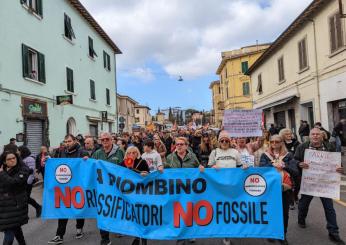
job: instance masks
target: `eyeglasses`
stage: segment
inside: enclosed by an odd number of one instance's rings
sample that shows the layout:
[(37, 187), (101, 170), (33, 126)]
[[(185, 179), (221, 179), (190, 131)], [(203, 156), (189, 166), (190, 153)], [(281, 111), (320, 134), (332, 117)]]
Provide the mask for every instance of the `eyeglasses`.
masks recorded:
[(176, 143), (176, 146), (184, 146), (186, 144), (182, 143)]
[(17, 157), (12, 157), (10, 158), (6, 158), (6, 162), (7, 161), (15, 160), (16, 158)]
[(228, 140), (221, 140), (220, 143), (230, 143), (230, 141)]
[(107, 142), (111, 140), (110, 138), (103, 138), (99, 140), (102, 142)]

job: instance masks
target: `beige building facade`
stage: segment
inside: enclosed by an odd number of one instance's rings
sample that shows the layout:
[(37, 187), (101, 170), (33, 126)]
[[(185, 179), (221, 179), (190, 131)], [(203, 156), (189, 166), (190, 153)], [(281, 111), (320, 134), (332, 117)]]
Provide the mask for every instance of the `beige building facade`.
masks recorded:
[(251, 77), (254, 104), (253, 108), (264, 109), (265, 123), (268, 128), (272, 122), (278, 126), (288, 127), (298, 134), (300, 120), (306, 120), (311, 125), (320, 121), (325, 128), (331, 130), (342, 117), (346, 118), (346, 72), (345, 19), (339, 17), (339, 6), (337, 0), (326, 1), (320, 0), (314, 0), (275, 41), (257, 61), (250, 67), (248, 72)]
[(246, 74), (249, 68), (263, 53), (269, 46), (269, 44), (258, 44), (256, 45), (248, 46), (238, 49), (230, 51), (222, 52), (221, 55), (222, 59), (216, 72), (216, 74), (220, 76), (221, 98), (224, 103), (224, 109), (251, 109), (253, 105), (251, 85), (251, 81), (250, 77)]
[(223, 118), (223, 110), (221, 102), (222, 102), (221, 93), (220, 81), (218, 80), (216, 81), (214, 81), (210, 84), (209, 89), (211, 89), (212, 93), (212, 103), (213, 107), (212, 116), (212, 124), (216, 127), (221, 127)]
[(123, 95), (117, 94), (117, 100), (118, 120), (118, 125), (119, 131), (124, 132), (132, 132), (132, 127), (135, 123), (135, 106), (139, 103), (130, 97), (125, 95)]
[(152, 123), (152, 118), (150, 114), (150, 110), (152, 110), (147, 106), (145, 106), (137, 104), (134, 108), (135, 108), (135, 123), (136, 125), (142, 127), (140, 128), (144, 128), (148, 125)]

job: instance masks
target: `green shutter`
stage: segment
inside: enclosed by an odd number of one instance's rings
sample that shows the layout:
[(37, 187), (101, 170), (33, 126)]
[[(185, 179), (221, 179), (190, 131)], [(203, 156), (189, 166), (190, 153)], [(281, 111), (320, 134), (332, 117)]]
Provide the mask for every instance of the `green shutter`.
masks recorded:
[(21, 5), (22, 4), (26, 4), (27, 2), (27, 0), (20, 0)]
[(242, 73), (244, 73), (245, 74), (248, 70), (248, 62), (246, 61), (244, 62), (242, 62)]
[(43, 17), (43, 11), (42, 4), (42, 0), (36, 0), (36, 2), (37, 14), (42, 17)]
[(67, 77), (67, 90), (71, 92), (74, 92), (74, 83), (73, 74), (73, 70), (67, 67), (66, 69)]
[(43, 83), (46, 83), (45, 68), (45, 60), (44, 55), (38, 52), (37, 51), (38, 57), (38, 80)]
[(107, 60), (108, 64), (107, 62), (108, 67), (108, 70), (111, 71), (110, 59), (110, 55), (107, 55)]
[(28, 56), (28, 47), (26, 45), (22, 44), (22, 65), (23, 73), (23, 77), (29, 77), (29, 73)]
[(106, 53), (107, 52), (103, 51), (103, 55), (104, 67), (105, 69), (107, 66), (107, 60)]

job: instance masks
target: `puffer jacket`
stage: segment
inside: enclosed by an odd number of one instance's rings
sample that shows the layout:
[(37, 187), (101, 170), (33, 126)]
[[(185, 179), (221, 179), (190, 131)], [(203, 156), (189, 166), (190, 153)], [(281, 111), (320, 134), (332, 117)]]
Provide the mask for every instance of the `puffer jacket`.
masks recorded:
[(176, 152), (174, 152), (167, 156), (167, 161), (164, 166), (166, 167), (164, 168), (196, 168), (200, 165), (199, 161), (196, 156), (193, 152), (188, 150), (188, 152), (185, 156), (183, 160), (182, 165), (179, 160)]
[(17, 164), (14, 168), (7, 170), (6, 169), (0, 172), (0, 231), (2, 231), (16, 227), (19, 227), (27, 223), (28, 223), (28, 203), (26, 190), (27, 182), (30, 170), (23, 164)]
[(32, 185), (35, 178), (35, 167), (36, 169), (35, 157), (32, 153), (31, 155), (23, 159), (23, 163), (31, 170), (30, 173), (29, 178), (28, 176), (27, 184)]
[(124, 157), (124, 151), (118, 146), (114, 144), (113, 145), (112, 149), (108, 154), (103, 150), (105, 149), (101, 148), (95, 152), (92, 156), (93, 159), (96, 159), (110, 162), (118, 165), (123, 161)]

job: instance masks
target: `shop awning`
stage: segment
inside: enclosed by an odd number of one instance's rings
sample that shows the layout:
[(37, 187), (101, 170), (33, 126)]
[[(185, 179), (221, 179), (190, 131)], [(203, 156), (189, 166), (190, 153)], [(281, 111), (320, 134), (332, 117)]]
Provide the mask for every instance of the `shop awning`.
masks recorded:
[(261, 107), (256, 108), (259, 109), (265, 110), (279, 105), (286, 103), (296, 97), (297, 96), (290, 96), (290, 97), (283, 99), (280, 100), (269, 104), (265, 105)]

